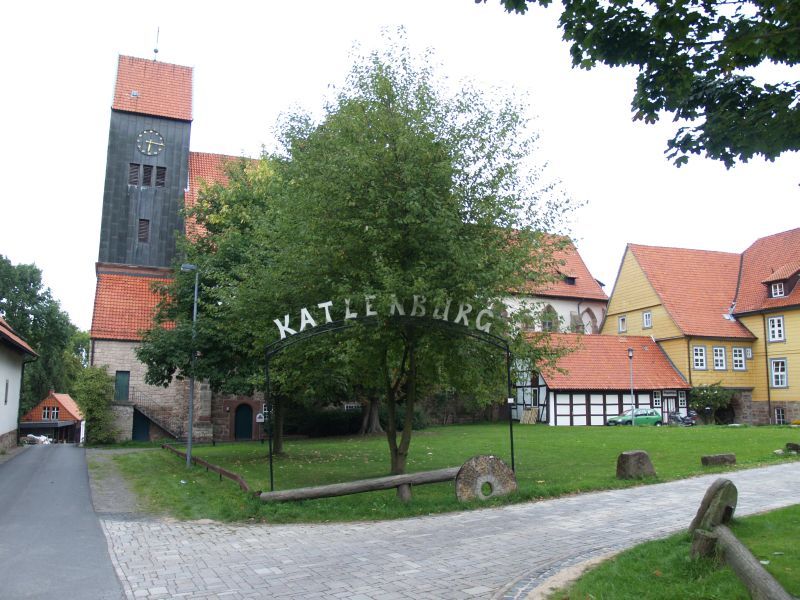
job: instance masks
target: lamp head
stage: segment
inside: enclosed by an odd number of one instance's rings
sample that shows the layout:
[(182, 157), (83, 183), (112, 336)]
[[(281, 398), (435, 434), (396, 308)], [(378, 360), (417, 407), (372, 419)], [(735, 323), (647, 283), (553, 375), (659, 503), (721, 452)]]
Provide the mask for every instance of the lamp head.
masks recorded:
[(185, 263), (181, 265), (180, 270), (185, 272), (188, 271), (195, 271), (197, 270), (197, 266), (193, 264), (189, 263)]
[(633, 358), (634, 352), (633, 348), (630, 348), (630, 346), (627, 350), (629, 360)]

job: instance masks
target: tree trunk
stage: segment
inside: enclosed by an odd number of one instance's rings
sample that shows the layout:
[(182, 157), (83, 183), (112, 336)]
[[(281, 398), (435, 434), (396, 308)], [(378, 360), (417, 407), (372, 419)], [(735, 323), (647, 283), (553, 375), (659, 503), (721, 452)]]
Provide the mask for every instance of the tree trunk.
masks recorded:
[(362, 423), (359, 431), (359, 435), (363, 435), (379, 433), (385, 433), (380, 424), (380, 419), (379, 410), (380, 404), (378, 396), (370, 395), (362, 405), (363, 414)]
[[(416, 399), (416, 355), (414, 341), (411, 337), (407, 347), (407, 352), (409, 360), (409, 365), (406, 377), (406, 386), (405, 405), (403, 429), (400, 442), (397, 446), (392, 458), (392, 474), (404, 474), (405, 472), (412, 433), (415, 401)], [(407, 501), (404, 494), (398, 488), (398, 492), (402, 500)]]

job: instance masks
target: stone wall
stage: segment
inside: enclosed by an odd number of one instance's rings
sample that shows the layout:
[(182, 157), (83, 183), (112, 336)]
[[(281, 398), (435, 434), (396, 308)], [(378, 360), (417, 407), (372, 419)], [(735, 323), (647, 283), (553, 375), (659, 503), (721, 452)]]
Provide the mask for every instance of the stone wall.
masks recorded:
[(0, 450), (7, 450), (17, 445), (17, 430), (15, 429), (0, 435)]
[[(217, 394), (213, 396), (211, 417), (213, 425), (214, 440), (230, 441), (235, 439), (234, 425), (236, 408), (241, 404), (246, 403), (252, 407), (254, 416), (262, 410), (263, 400), (263, 392), (258, 392), (251, 396)], [(258, 425), (254, 425), (253, 434), (253, 439), (260, 439), (261, 432)]]
[(756, 425), (765, 425), (775, 421), (775, 408), (784, 408), (784, 419), (786, 423), (790, 423), (794, 420), (800, 419), (800, 401), (792, 402), (772, 402), (771, 405), (765, 400), (753, 400), (751, 392), (743, 392), (738, 400), (734, 402), (734, 408), (737, 416), (736, 421), (747, 424)]
[(115, 403), (111, 405), (112, 421), (112, 426), (117, 432), (116, 441), (129, 441), (132, 439), (133, 421), (133, 405), (125, 403)]

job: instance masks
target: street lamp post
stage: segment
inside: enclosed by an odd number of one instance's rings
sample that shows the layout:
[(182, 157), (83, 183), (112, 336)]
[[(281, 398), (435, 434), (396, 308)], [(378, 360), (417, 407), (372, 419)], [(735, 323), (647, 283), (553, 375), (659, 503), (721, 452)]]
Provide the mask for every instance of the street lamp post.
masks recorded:
[(189, 395), (188, 414), (188, 430), (187, 441), (186, 464), (187, 468), (191, 467), (192, 451), (194, 399), (195, 379), (196, 351), (195, 345), (198, 298), (199, 270), (195, 264), (185, 263), (181, 265), (181, 271), (187, 272), (194, 271), (195, 275), (194, 287), (192, 329), (191, 346), (191, 366)]
[(631, 412), (631, 425), (635, 427), (635, 399), (634, 394), (633, 371), (633, 362), (634, 350), (630, 346), (627, 350), (629, 360), (630, 370), (630, 381), (631, 401), (632, 405)]

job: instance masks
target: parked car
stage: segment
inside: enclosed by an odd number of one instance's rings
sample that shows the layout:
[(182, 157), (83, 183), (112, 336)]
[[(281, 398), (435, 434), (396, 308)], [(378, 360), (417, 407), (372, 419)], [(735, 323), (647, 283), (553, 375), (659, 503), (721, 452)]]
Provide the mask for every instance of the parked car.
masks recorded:
[[(647, 408), (638, 408), (635, 413), (635, 421), (636, 425), (651, 425), (658, 426), (662, 425), (662, 415), (658, 410)], [(620, 415), (608, 418), (605, 425), (631, 425), (633, 421), (631, 417), (631, 408)]]

